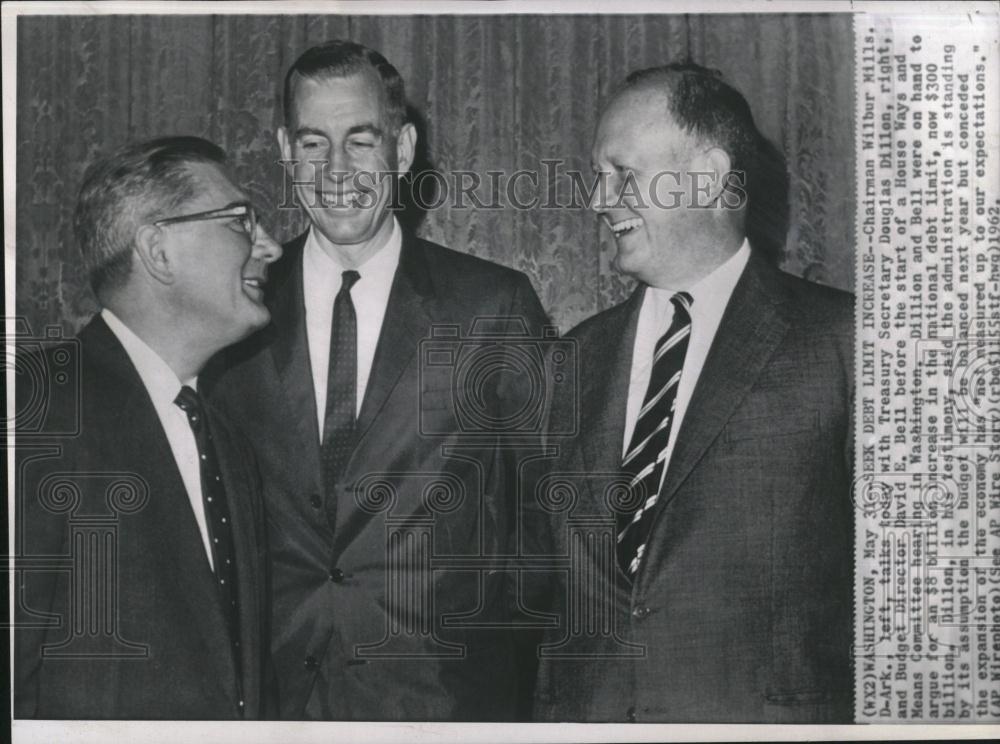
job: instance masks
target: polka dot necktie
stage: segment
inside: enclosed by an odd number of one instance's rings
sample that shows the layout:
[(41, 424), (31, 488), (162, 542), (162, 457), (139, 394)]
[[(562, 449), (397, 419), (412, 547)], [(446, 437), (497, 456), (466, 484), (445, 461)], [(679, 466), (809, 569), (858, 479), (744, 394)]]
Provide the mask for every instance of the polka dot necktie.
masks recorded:
[[(341, 477), (355, 445), (357, 353), (357, 320), (350, 289), (360, 278), (360, 274), (352, 269), (342, 273), (342, 285), (335, 299), (333, 310), (322, 448), (322, 459), (325, 491), (329, 494)], [(336, 498), (327, 498), (327, 511), (335, 510)], [(329, 518), (333, 521), (335, 514), (331, 513)]]
[(236, 562), (230, 514), (220, 469), (211, 433), (208, 426), (199, 394), (190, 387), (184, 385), (174, 401), (187, 415), (189, 423), (194, 434), (199, 455), (202, 495), (209, 535), (217, 586), (233, 649), (233, 655), (237, 668), (237, 681), (241, 677), (239, 616)]
[(691, 332), (690, 308), (694, 299), (688, 294), (681, 291), (670, 298), (674, 308), (674, 315), (670, 326), (656, 344), (649, 383), (622, 466), (635, 474), (630, 481), (631, 501), (636, 510), (617, 514), (617, 553), (620, 566), (630, 579), (634, 579), (646, 550), (646, 540), (653, 521), (673, 421), (677, 392)]

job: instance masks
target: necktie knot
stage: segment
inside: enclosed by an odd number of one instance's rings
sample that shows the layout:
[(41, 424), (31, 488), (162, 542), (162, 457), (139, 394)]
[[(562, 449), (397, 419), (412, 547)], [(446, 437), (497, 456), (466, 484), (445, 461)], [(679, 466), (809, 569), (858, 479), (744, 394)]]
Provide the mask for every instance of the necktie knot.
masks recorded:
[(346, 291), (349, 292), (353, 286), (360, 278), (360, 274), (355, 270), (347, 270), (342, 273), (342, 291)]
[(181, 389), (173, 402), (186, 413), (193, 428), (194, 427), (200, 427), (203, 414), (201, 402), (199, 394), (189, 386), (185, 385)]
[(685, 315), (690, 316), (690, 309), (693, 304), (693, 298), (688, 292), (678, 292), (672, 296), (670, 300), (676, 311), (683, 312)]

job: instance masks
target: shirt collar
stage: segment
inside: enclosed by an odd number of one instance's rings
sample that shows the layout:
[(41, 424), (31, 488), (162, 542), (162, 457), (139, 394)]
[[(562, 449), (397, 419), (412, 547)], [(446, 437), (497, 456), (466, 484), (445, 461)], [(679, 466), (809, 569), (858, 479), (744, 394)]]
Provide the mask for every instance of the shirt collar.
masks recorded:
[(697, 305), (699, 300), (704, 304), (721, 302), (725, 305), (743, 272), (750, 255), (749, 241), (745, 238), (739, 250), (707, 276), (703, 278), (693, 285), (689, 291), (694, 299), (694, 305)]
[[(358, 284), (379, 285), (390, 285), (400, 259), (402, 243), (402, 232), (397, 219), (392, 216), (392, 231), (386, 244), (357, 269), (361, 277)], [(336, 280), (338, 285), (342, 274), (345, 268), (322, 247), (322, 239), (315, 227), (311, 227), (304, 248), (304, 260), (307, 273), (312, 270)]]
[[(156, 407), (161, 409), (172, 406), (183, 384), (174, 372), (165, 361), (109, 309), (105, 308), (101, 312), (102, 318), (117, 338), (124, 348)], [(197, 376), (183, 382), (197, 391)]]
[[(745, 237), (740, 248), (722, 264), (686, 290), (693, 297), (692, 310), (692, 318), (713, 307), (720, 307), (724, 309), (750, 257), (750, 245)], [(647, 287), (647, 292), (651, 291), (666, 298), (673, 296), (679, 290)]]

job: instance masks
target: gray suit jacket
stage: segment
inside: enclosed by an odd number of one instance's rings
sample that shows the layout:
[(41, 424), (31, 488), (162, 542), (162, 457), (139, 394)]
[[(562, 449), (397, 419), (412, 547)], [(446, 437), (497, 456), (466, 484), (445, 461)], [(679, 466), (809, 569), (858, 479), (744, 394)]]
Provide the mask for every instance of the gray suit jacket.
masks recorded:
[[(514, 501), (504, 457), (492, 434), (458, 424), (453, 396), (458, 363), (477, 317), (514, 316), (522, 318), (528, 334), (536, 339), (546, 319), (528, 278), (518, 272), (406, 235), (357, 425), (358, 440), (339, 484), (322, 483), (319, 436), (305, 330), (302, 279), (303, 236), (287, 244), (283, 258), (272, 267), (268, 301), (273, 315), (270, 327), (227, 353), (221, 378), (214, 384), (215, 399), (237, 419), (252, 441), (263, 473), (274, 581), (272, 650), (278, 672), (282, 718), (378, 720), (485, 720), (513, 718), (517, 693), (510, 633), (501, 627), (507, 614), (507, 580), (503, 568), (511, 549)], [(486, 416), (500, 416), (509, 393), (502, 373), (482, 378)], [(423, 345), (440, 326), (454, 326), (455, 335), (440, 339), (441, 354), (431, 359)]]
[[(557, 400), (552, 413), (554, 426), (566, 428), (567, 417), (579, 416), (578, 435), (558, 441), (560, 457), (536, 490), (536, 523), (548, 519), (550, 547), (571, 566), (556, 576), (550, 607), (561, 621), (542, 647), (535, 702), (535, 717), (544, 720), (712, 722), (849, 722), (851, 715), (851, 584), (852, 520), (850, 482), (853, 316), (851, 295), (784, 275), (754, 255), (749, 262), (731, 298), (684, 419), (661, 493), (644, 560), (633, 587), (616, 566), (609, 496), (627, 477), (620, 465), (632, 348), (644, 289), (640, 287), (631, 299), (584, 322), (568, 335), (577, 341), (581, 377), (579, 410), (568, 400)], [(558, 481), (576, 496), (545, 497)]]

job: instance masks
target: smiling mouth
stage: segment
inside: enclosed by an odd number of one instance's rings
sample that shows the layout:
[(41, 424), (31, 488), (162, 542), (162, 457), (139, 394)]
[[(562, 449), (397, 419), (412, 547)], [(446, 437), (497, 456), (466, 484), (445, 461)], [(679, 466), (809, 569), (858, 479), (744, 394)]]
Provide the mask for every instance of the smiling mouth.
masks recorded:
[(607, 216), (603, 216), (604, 220), (616, 239), (617, 239), (629, 233), (642, 226), (643, 222), (641, 218), (630, 218), (613, 223)]
[(361, 203), (362, 195), (357, 192), (338, 193), (324, 192), (317, 192), (319, 201), (325, 208), (362, 208), (366, 205)]
[(266, 280), (259, 277), (244, 277), (242, 281), (243, 286), (251, 291), (251, 294), (256, 297), (260, 297), (263, 295), (264, 287)]

